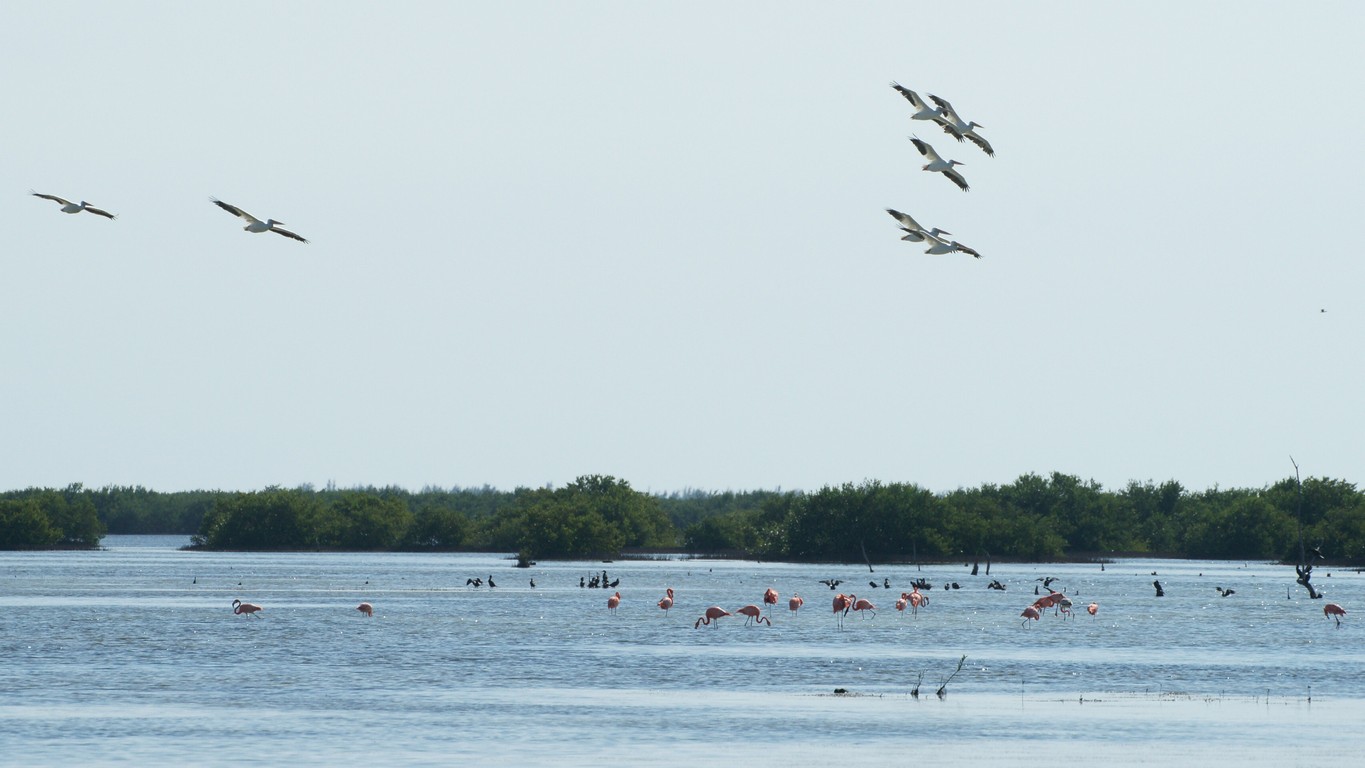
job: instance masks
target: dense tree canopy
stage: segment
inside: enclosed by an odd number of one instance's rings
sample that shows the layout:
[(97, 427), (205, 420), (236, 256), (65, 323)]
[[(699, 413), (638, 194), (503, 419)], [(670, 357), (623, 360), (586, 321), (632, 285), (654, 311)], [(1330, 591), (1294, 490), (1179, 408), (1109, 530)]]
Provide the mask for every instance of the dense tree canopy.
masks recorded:
[(45, 489), (32, 489), (0, 497), (0, 549), (61, 548), (95, 548), (105, 533), (105, 526), (99, 518), (94, 503), (78, 484), (60, 491)]
[(664, 549), (798, 561), (878, 562), (996, 557), (1037, 561), (1125, 553), (1221, 558), (1298, 559), (1300, 504), (1305, 547), (1337, 562), (1365, 562), (1365, 495), (1344, 480), (1309, 478), (1300, 487), (1293, 477), (1260, 489), (1212, 489), (1192, 493), (1176, 482), (1131, 482), (1116, 492), (1069, 474), (1023, 475), (1011, 483), (935, 493), (917, 485), (874, 481), (799, 491), (645, 493), (616, 478), (588, 474), (561, 488), (425, 488), (415, 493), (399, 488), (270, 488), (256, 492), (201, 491), (163, 494), (138, 487), (31, 489), (0, 494), (0, 548), (91, 546), (105, 533), (193, 533), (196, 544), (213, 549), (477, 550), (518, 552), (523, 559), (608, 556), (632, 549)]

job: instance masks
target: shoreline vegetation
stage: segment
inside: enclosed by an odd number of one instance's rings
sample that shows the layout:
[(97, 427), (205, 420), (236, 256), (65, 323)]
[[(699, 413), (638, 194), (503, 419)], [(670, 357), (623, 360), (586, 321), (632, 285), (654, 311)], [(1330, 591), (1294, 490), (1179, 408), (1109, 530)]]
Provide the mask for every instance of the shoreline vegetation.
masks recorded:
[(1299, 563), (1301, 542), (1314, 561), (1356, 566), (1365, 563), (1365, 494), (1345, 480), (1290, 477), (1260, 489), (1187, 490), (1177, 482), (1132, 481), (1117, 492), (1056, 471), (1050, 475), (1026, 474), (1011, 483), (935, 493), (914, 484), (867, 481), (806, 491), (685, 491), (662, 494), (634, 491), (626, 480), (590, 474), (560, 488), (424, 488), (416, 493), (400, 488), (273, 487), (251, 492), (214, 491), (158, 492), (139, 487), (32, 489), (0, 493), (0, 549), (97, 548), (104, 533), (191, 535), (193, 549), (256, 551), (468, 551), (516, 553), (521, 566), (537, 559), (611, 559), (674, 555), (724, 557), (787, 562), (904, 563), (1020, 561), (1102, 561), (1119, 556), (1242, 559)]

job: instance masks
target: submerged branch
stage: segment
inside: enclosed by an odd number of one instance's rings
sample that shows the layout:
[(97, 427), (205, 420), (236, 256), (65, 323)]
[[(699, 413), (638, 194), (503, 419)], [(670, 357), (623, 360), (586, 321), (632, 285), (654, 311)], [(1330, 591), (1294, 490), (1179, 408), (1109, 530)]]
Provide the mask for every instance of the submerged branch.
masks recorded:
[(946, 688), (949, 682), (960, 672), (964, 665), (967, 658), (964, 654), (960, 659), (955, 670), (942, 684), (938, 689), (936, 694), (939, 698), (943, 698), (946, 694)]

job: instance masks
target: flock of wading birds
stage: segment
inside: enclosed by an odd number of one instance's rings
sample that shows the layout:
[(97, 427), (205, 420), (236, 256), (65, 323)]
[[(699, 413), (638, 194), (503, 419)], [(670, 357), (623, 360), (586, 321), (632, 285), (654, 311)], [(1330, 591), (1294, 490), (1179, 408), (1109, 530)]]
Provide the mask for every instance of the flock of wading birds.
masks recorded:
[[(1038, 579), (1048, 591), (1022, 610), (1023, 626), (1027, 626), (1030, 620), (1038, 622), (1049, 609), (1064, 618), (1072, 618), (1074, 604), (1070, 597), (1050, 587), (1053, 578)], [(864, 619), (867, 613), (876, 614), (876, 606), (869, 600), (840, 592), (832, 598), (832, 611), (840, 628), (849, 612), (856, 612)], [(929, 597), (920, 592), (921, 584), (915, 584), (910, 592), (902, 592), (893, 607), (902, 614), (908, 607), (913, 617), (930, 603)], [(746, 616), (745, 626), (772, 625), (771, 620), (756, 603), (738, 608), (735, 613)], [(718, 626), (719, 619), (736, 615), (718, 606), (711, 606), (694, 622), (694, 629), (704, 625)], [(238, 600), (232, 602), (234, 614), (254, 616), (263, 610), (263, 606)], [(1346, 611), (1338, 603), (1326, 603), (1323, 608), (1324, 617), (1334, 618), (1338, 628)], [(656, 606), (667, 614), (675, 605), (675, 592), (670, 586)], [(765, 606), (774, 607), (781, 601), (777, 589), (767, 588), (761, 598)], [(806, 601), (798, 594), (793, 594), (786, 602), (791, 615), (797, 615)], [(614, 615), (622, 602), (622, 595), (617, 591), (605, 600), (608, 612)], [(356, 608), (364, 617), (373, 617), (374, 609), (370, 602), (362, 602)], [(1085, 609), (1090, 616), (1096, 616), (1099, 609), (1098, 602), (1090, 602)], [(837, 580), (822, 580), (832, 591), (842, 582)], [(1233, 594), (1234, 590), (1217, 587), (1219, 594), (1224, 597)], [(992, 588), (1001, 588), (998, 582), (992, 582)], [(1157, 581), (1158, 597), (1162, 594)], [(870, 585), (875, 588), (878, 584), (873, 580)], [(884, 588), (890, 588), (889, 582), (884, 582)], [(536, 587), (533, 579), (530, 587)]]

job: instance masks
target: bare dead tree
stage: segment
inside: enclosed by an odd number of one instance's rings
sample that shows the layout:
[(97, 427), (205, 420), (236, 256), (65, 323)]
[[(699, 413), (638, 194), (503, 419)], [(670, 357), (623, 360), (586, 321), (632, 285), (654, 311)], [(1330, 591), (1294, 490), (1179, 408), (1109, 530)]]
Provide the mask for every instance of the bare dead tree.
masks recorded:
[(1302, 486), (1299, 467), (1291, 455), (1290, 460), (1295, 469), (1296, 484), (1298, 493), (1297, 504), (1297, 524), (1299, 544), (1299, 561), (1296, 567), (1297, 578), (1296, 582), (1306, 588), (1311, 599), (1319, 599), (1324, 596), (1314, 588), (1311, 582), (1312, 565), (1307, 562), (1303, 536), (1302, 512), (1303, 500)]

